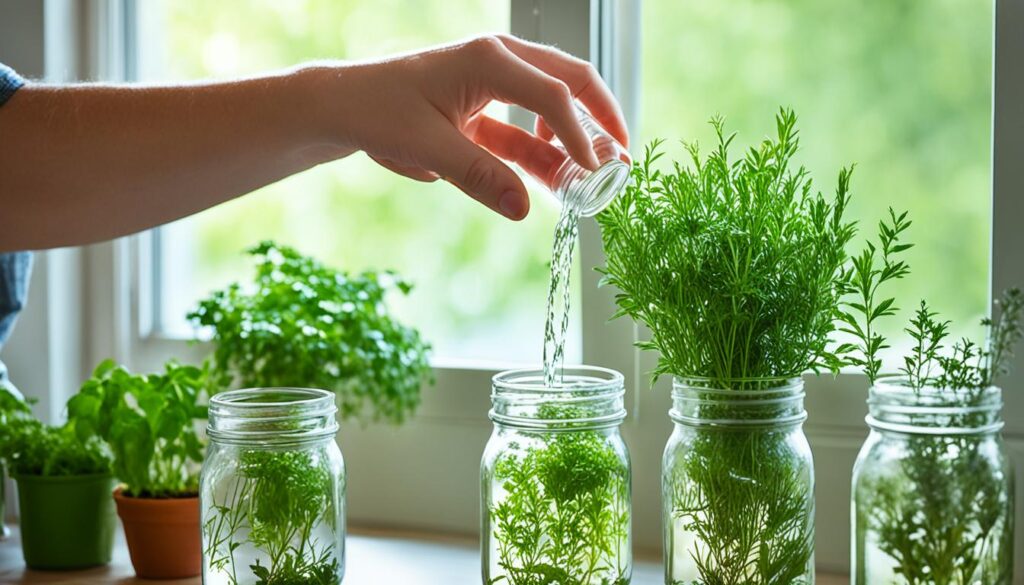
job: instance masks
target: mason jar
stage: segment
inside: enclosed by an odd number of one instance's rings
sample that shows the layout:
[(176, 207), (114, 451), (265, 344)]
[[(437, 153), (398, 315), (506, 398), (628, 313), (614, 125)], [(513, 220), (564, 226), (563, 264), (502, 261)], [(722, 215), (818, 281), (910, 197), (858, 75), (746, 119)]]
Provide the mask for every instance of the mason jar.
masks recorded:
[(898, 381), (876, 383), (869, 391), (867, 422), (871, 430), (855, 464), (852, 483), (852, 550), (853, 584), (924, 585), (1011, 584), (1013, 569), (1013, 476), (1001, 433), (1001, 390), (996, 387), (957, 390), (930, 388), (915, 389)]
[(814, 580), (814, 476), (812, 454), (801, 426), (806, 418), (803, 382), (799, 379), (714, 381), (700, 378), (674, 379), (670, 415), (675, 427), (664, 451), (662, 482), (666, 585), (723, 584), (768, 585), (812, 584)]
[(523, 585), (558, 583), (578, 585), (626, 585), (631, 579), (631, 480), (629, 454), (618, 429), (625, 416), (623, 376), (616, 371), (595, 367), (563, 368), (556, 384), (545, 384), (542, 370), (512, 370), (493, 377), (491, 418), (495, 427), (483, 455), (481, 467), (482, 507), (482, 572), (484, 584)]
[(552, 136), (552, 143), (557, 149), (559, 156), (551, 166), (552, 171), (549, 176), (532, 175), (565, 207), (582, 217), (592, 217), (607, 207), (624, 188), (629, 179), (631, 168), (631, 159), (627, 150), (617, 141), (579, 104), (575, 104), (574, 111), (579, 122), (590, 141), (599, 164), (595, 171), (587, 170), (572, 159), (557, 136)]
[(336, 584), (342, 581), (345, 565), (344, 462), (334, 437), (338, 428), (334, 394), (323, 390), (291, 388), (259, 388), (224, 392), (211, 398), (208, 428), (209, 446), (201, 473), (200, 496), (203, 560), (203, 582), (207, 584), (305, 583)]

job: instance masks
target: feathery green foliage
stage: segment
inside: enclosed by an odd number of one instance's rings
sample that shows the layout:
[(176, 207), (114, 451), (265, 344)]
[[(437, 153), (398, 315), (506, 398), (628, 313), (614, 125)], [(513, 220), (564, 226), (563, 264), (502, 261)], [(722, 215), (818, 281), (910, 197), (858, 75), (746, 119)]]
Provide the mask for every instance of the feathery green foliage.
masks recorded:
[(723, 388), (736, 379), (791, 377), (822, 368), (836, 369), (840, 363), (828, 347), (842, 284), (845, 247), (854, 234), (854, 226), (843, 219), (849, 198), (850, 168), (840, 171), (835, 196), (830, 199), (814, 191), (807, 171), (791, 163), (799, 145), (794, 113), (784, 110), (777, 115), (775, 139), (767, 139), (734, 162), (728, 155), (734, 136), (726, 134), (721, 118), (711, 120), (719, 141), (705, 162), (696, 143), (685, 143), (691, 166), (676, 163), (668, 173), (653, 167), (662, 155), (658, 141), (647, 148), (644, 159), (634, 166), (634, 183), (599, 217), (607, 260), (603, 282), (617, 287), (618, 311), (649, 327), (652, 337), (640, 347), (660, 351), (656, 375), (704, 376), (720, 382)]
[(857, 340), (857, 344), (843, 344), (835, 352), (844, 356), (846, 364), (861, 367), (872, 384), (878, 376), (881, 366), (880, 351), (889, 347), (884, 338), (874, 329), (877, 319), (894, 315), (897, 310), (894, 298), (877, 298), (880, 287), (885, 283), (905, 277), (909, 272), (909, 266), (897, 256), (911, 248), (913, 244), (901, 243), (901, 237), (912, 223), (906, 219), (907, 213), (897, 214), (890, 208), (889, 221), (881, 220), (878, 225), (878, 244), (868, 241), (864, 250), (852, 258), (851, 266), (844, 274), (840, 291), (854, 297), (853, 301), (844, 300), (838, 317), (841, 324), (840, 331), (850, 334)]
[(392, 289), (407, 295), (412, 286), (392, 272), (368, 272), (354, 276), (333, 269), (286, 246), (265, 242), (248, 251), (256, 260), (256, 274), (252, 291), (236, 283), (204, 300), (188, 317), (196, 327), (211, 327), (216, 348), (213, 360), (225, 386), (233, 380), (239, 387), (316, 387), (336, 391), (342, 419), (356, 416), (401, 423), (419, 405), (421, 384), (430, 379), (429, 347), (416, 330), (398, 323), (388, 312), (383, 298)]
[[(808, 371), (837, 370), (844, 362), (829, 345), (847, 278), (845, 248), (855, 234), (855, 226), (843, 219), (850, 196), (851, 168), (841, 169), (832, 198), (815, 191), (808, 172), (792, 161), (799, 147), (795, 113), (782, 109), (776, 118), (775, 133), (734, 161), (729, 154), (735, 135), (727, 135), (721, 118), (712, 119), (718, 142), (705, 160), (696, 143), (684, 143), (690, 165), (674, 163), (668, 171), (656, 169), (661, 142), (653, 143), (633, 169), (634, 183), (599, 217), (607, 260), (602, 283), (617, 287), (618, 316), (627, 315), (651, 329), (651, 339), (638, 345), (660, 352), (655, 376), (704, 377), (710, 387), (744, 392), (764, 387), (764, 381), (797, 377)], [(702, 584), (745, 585), (805, 583), (813, 546), (812, 485), (803, 456), (786, 450), (790, 429), (747, 428), (726, 432), (698, 429), (683, 463), (665, 470), (673, 520), (698, 540), (686, 546)], [(745, 418), (743, 405), (724, 404), (721, 418)]]
[[(966, 585), (978, 582), (1002, 584), (1011, 580), (1012, 532), (1009, 527), (1010, 483), (1002, 456), (992, 449), (990, 434), (948, 434), (938, 433), (883, 437), (889, 444), (887, 452), (899, 451), (896, 462), (858, 470), (855, 491), (859, 546), (874, 546), (892, 560), (892, 577), (911, 585)], [(878, 243), (868, 242), (866, 249), (852, 261), (847, 290), (854, 300), (844, 302), (840, 328), (858, 341), (840, 349), (849, 364), (862, 368), (871, 383), (893, 377), (923, 399), (922, 405), (964, 407), (962, 412), (946, 415), (943, 426), (970, 428), (986, 426), (988, 414), (979, 408), (995, 378), (1007, 372), (1007, 361), (1021, 335), (1020, 316), (1024, 299), (1017, 288), (1007, 291), (999, 302), (1000, 316), (982, 320), (988, 339), (984, 346), (965, 338), (946, 346), (950, 326), (923, 299), (904, 330), (913, 342), (897, 373), (883, 373), (878, 352), (890, 346), (874, 327), (878, 319), (896, 314), (895, 298), (879, 298), (881, 284), (904, 277), (910, 269), (897, 255), (912, 246), (899, 240), (911, 223), (891, 210), (889, 220), (879, 223)], [(880, 578), (865, 566), (859, 566), (858, 580)], [(859, 551), (859, 564), (872, 553)]]
[[(283, 451), (251, 449), (242, 451), (237, 474), (218, 503), (216, 493), (202, 527), (205, 546), (204, 554), (210, 567), (225, 574), (231, 585), (253, 582), (257, 585), (335, 585), (340, 582), (340, 563), (334, 552), (334, 542), (319, 542), (315, 529), (322, 524), (328, 525), (333, 533), (336, 515), (335, 498), (338, 489), (327, 469), (308, 451)], [(256, 581), (239, 577), (235, 556), (238, 549), (252, 546), (257, 552), (256, 561), (248, 567)]]
[(126, 484), (125, 494), (130, 496), (159, 498), (195, 496), (198, 492), (198, 464), (202, 461), (204, 445), (195, 430), (196, 421), (206, 419), (208, 409), (203, 403), (208, 393), (209, 369), (168, 362), (163, 373), (133, 374), (110, 359), (97, 365), (91, 377), (68, 403), (69, 423), (79, 439), (85, 441), (97, 436), (109, 446), (113, 454), (113, 468), (115, 476)]
[[(518, 445), (500, 455), (495, 464), (494, 475), (506, 494), (491, 506), (489, 514), (498, 546), (498, 565), (504, 573), (488, 582), (518, 585), (628, 585), (631, 576), (624, 555), (628, 554), (630, 521), (629, 502), (630, 479), (627, 465), (600, 431), (580, 430), (569, 432), (536, 433), (537, 444), (518, 451)], [(564, 406), (543, 405), (540, 418), (576, 418), (580, 414)]]
[(744, 429), (705, 430), (693, 431), (692, 439), (669, 475), (672, 503), (672, 519), (696, 538), (689, 552), (704, 585), (767, 585), (776, 583), (790, 585), (809, 583), (808, 572), (814, 549), (812, 472), (810, 462), (793, 453), (787, 429), (756, 432)]
[(898, 214), (890, 208), (888, 221), (879, 221), (877, 243), (868, 241), (864, 250), (852, 259), (850, 269), (845, 272), (842, 287), (845, 297), (839, 312), (840, 330), (854, 337), (858, 343), (841, 345), (835, 352), (848, 365), (860, 367), (871, 383), (882, 378), (901, 376), (902, 382), (919, 392), (926, 389), (959, 391), (964, 406), (971, 406), (998, 376), (1007, 373), (1014, 346), (1022, 337), (1021, 313), (1024, 308), (1024, 294), (1017, 288), (1008, 289), (996, 303), (1000, 311), (999, 317), (986, 317), (981, 322), (987, 337), (984, 346), (966, 338), (954, 342), (947, 352), (944, 343), (949, 336), (950, 322), (940, 318), (923, 299), (904, 330), (913, 341), (911, 352), (903, 357), (903, 364), (895, 374), (882, 373), (879, 351), (890, 347), (887, 340), (874, 327), (878, 319), (895, 315), (898, 310), (894, 298), (879, 298), (880, 287), (888, 282), (902, 278), (909, 274), (909, 265), (897, 256), (913, 246), (900, 239), (911, 225), (906, 213)]
[[(892, 447), (901, 451), (902, 456), (897, 463), (863, 477), (855, 492), (858, 529), (865, 532), (858, 538), (866, 546), (873, 545), (891, 560), (893, 582), (908, 585), (972, 585), (976, 583), (1010, 585), (1012, 578), (1013, 537), (1012, 524), (1012, 481), (1004, 462), (992, 457), (991, 437), (980, 435), (954, 436), (912, 435)], [(873, 583), (865, 569), (861, 567), (858, 583)]]
[[(965, 585), (976, 583), (1008, 584), (1012, 577), (1012, 482), (1003, 456), (993, 446), (991, 433), (961, 434), (911, 434), (902, 439), (888, 438), (902, 452), (896, 465), (863, 470), (856, 489), (858, 524), (861, 531), (874, 533), (873, 542), (895, 565), (893, 573), (900, 575), (903, 583), (918, 585)], [(997, 377), (1006, 373), (1014, 345), (1021, 339), (1021, 312), (1024, 307), (1024, 297), (1019, 289), (1009, 289), (997, 303), (1000, 316), (982, 319), (988, 337), (984, 346), (964, 338), (945, 348), (950, 322), (941, 320), (923, 300), (905, 330), (915, 343), (899, 371), (900, 381), (934, 406), (936, 399), (951, 407), (963, 407), (962, 412), (946, 415), (945, 427), (980, 428), (991, 422), (985, 403), (986, 393)], [(870, 362), (861, 354), (854, 363), (867, 367)], [(870, 311), (860, 311), (863, 319)]]

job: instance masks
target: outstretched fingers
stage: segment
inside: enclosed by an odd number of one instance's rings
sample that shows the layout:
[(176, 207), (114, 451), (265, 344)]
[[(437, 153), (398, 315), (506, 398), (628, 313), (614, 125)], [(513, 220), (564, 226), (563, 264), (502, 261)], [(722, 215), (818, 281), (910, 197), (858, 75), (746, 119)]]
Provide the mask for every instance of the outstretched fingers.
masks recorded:
[(550, 186), (558, 169), (567, 158), (565, 153), (550, 143), (516, 126), (502, 122), (484, 115), (478, 115), (467, 129), (467, 133), (473, 141), (497, 156), (518, 165), (545, 185)]
[[(629, 147), (629, 134), (621, 108), (611, 91), (592, 64), (551, 47), (502, 34), (496, 36), (513, 54), (549, 75), (564, 82), (571, 91), (571, 95), (582, 103), (599, 124), (624, 146)], [(550, 139), (552, 135), (548, 119), (538, 122), (538, 132), (541, 137)]]
[(582, 166), (591, 170), (596, 169), (599, 165), (591, 140), (576, 115), (572, 91), (565, 82), (546, 73), (529, 62), (517, 56), (500, 41), (493, 37), (485, 37), (476, 41), (483, 69), (480, 73), (488, 90), (494, 99), (519, 105), (538, 114), (561, 140), (570, 156)]

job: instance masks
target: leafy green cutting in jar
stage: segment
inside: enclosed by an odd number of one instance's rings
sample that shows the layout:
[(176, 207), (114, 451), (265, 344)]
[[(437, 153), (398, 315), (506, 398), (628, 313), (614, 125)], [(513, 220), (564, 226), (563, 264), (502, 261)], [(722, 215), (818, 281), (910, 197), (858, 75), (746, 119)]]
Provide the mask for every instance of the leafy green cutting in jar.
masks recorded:
[[(581, 430), (570, 432), (538, 433), (538, 443), (521, 449), (516, 445), (497, 460), (494, 473), (506, 495), (491, 508), (490, 516), (498, 546), (498, 564), (504, 574), (489, 581), (511, 585), (625, 585), (630, 582), (627, 568), (619, 565), (623, 557), (621, 548), (629, 546), (629, 472), (618, 454), (597, 430)], [(538, 419), (561, 420), (581, 418), (581, 409), (546, 403), (539, 408)]]
[[(250, 449), (242, 452), (237, 474), (219, 501), (212, 502), (213, 512), (203, 524), (205, 555), (211, 568), (226, 575), (229, 584), (250, 583), (257, 585), (334, 585), (339, 583), (339, 562), (333, 553), (333, 543), (321, 542), (316, 535), (318, 526), (326, 522), (332, 530), (336, 515), (330, 476), (315, 460), (311, 452)], [(247, 561), (238, 558), (239, 550), (247, 544), (255, 548), (259, 555)]]
[[(843, 359), (829, 347), (845, 279), (846, 248), (856, 229), (844, 217), (850, 196), (851, 169), (840, 170), (833, 197), (815, 191), (808, 172), (792, 160), (799, 147), (795, 113), (782, 109), (776, 117), (775, 133), (737, 159), (729, 158), (734, 135), (727, 134), (721, 118), (711, 120), (717, 141), (705, 159), (697, 143), (684, 143), (687, 160), (660, 166), (661, 142), (653, 142), (633, 170), (634, 183), (598, 216), (606, 255), (603, 284), (616, 287), (617, 316), (628, 316), (649, 328), (651, 337), (637, 345), (659, 353), (655, 374), (702, 381), (696, 392), (719, 392), (717, 419), (744, 419), (752, 393), (775, 389), (809, 371), (838, 370)], [(791, 423), (771, 430), (739, 425), (733, 430), (693, 430), (692, 441), (664, 471), (668, 565), (666, 582), (732, 585), (807, 584), (813, 577), (813, 476), (809, 453), (800, 452), (802, 437)]]
[(872, 398), (884, 412), (886, 393), (900, 400), (894, 415), (899, 421), (875, 420), (871, 424), (882, 432), (873, 434), (859, 456), (854, 475), (855, 551), (857, 583), (880, 581), (919, 585), (1009, 584), (1012, 578), (1012, 482), (998, 438), (1000, 395), (993, 383), (1007, 372), (1014, 345), (1020, 340), (1024, 297), (1019, 289), (1008, 289), (997, 303), (998, 315), (981, 320), (987, 339), (982, 344), (965, 338), (949, 343), (950, 324), (922, 300), (904, 330), (911, 343), (897, 372), (883, 373), (879, 352), (890, 343), (873, 329), (876, 320), (896, 313), (895, 298), (877, 298), (881, 284), (907, 275), (906, 264), (897, 256), (910, 245), (893, 243), (908, 225), (902, 215), (891, 214), (891, 221), (880, 223), (878, 237), (854, 262), (849, 281), (850, 298), (842, 314), (843, 330), (854, 338), (847, 361), (862, 368), (872, 385)]

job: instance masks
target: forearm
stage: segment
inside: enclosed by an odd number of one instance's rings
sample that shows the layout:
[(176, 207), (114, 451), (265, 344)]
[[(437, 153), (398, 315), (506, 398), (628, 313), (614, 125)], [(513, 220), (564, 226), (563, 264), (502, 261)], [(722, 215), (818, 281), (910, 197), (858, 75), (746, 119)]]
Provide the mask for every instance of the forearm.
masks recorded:
[(338, 122), (323, 120), (317, 92), (311, 90), (310, 71), (301, 71), (232, 82), (170, 87), (84, 86), (52, 87), (28, 85), (20, 90), (0, 111), (0, 251), (21, 248), (35, 249), (88, 243), (128, 234), (190, 215), (320, 163), (348, 154), (327, 131)]

